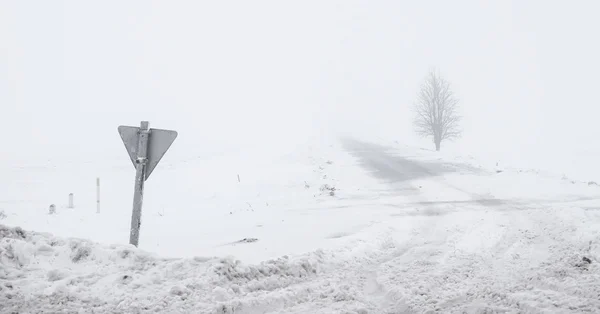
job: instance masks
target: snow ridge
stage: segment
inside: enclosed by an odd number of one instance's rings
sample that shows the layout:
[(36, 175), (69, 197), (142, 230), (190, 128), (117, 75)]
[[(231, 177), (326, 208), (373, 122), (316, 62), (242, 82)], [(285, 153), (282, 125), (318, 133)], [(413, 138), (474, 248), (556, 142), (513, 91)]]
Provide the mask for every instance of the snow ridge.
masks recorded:
[[(254, 265), (245, 265), (232, 258), (210, 258), (170, 259), (160, 258), (130, 246), (104, 246), (80, 239), (61, 239), (48, 234), (25, 231), (20, 228), (12, 228), (0, 225), (0, 304), (0, 312), (39, 313), (115, 312), (136, 313), (147, 312), (194, 313), (234, 313), (255, 312), (258, 308), (269, 309), (281, 308), (301, 298), (296, 291), (285, 291), (285, 288), (318, 275), (325, 258), (324, 253), (319, 251), (296, 258), (284, 257)], [(281, 290), (276, 297), (264, 297), (275, 290)]]

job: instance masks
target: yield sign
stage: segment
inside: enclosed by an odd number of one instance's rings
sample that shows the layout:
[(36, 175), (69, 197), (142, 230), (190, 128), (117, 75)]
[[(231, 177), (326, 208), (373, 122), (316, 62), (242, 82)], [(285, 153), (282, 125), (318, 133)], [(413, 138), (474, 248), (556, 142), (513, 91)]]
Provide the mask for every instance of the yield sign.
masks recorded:
[[(145, 179), (146, 181), (161, 159), (177, 137), (178, 133), (172, 130), (156, 129), (149, 129), (147, 143), (146, 160)], [(123, 126), (119, 126), (118, 130), (132, 162), (137, 169), (138, 159), (138, 152), (140, 144), (140, 135), (142, 131), (140, 127)]]

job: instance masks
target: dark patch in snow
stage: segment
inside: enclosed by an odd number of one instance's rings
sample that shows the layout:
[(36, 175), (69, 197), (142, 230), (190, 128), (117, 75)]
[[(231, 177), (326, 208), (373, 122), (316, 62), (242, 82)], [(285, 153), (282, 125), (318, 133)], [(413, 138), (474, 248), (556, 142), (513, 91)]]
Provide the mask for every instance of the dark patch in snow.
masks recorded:
[(56, 246), (64, 245), (64, 241), (57, 239), (52, 239), (49, 244), (53, 247)]
[(132, 252), (133, 251), (127, 250), (129, 249), (125, 249), (120, 252), (119, 251), (119, 256), (124, 259), (130, 256)]
[(258, 241), (258, 239), (256, 238), (245, 238), (236, 242), (234, 243), (253, 243)]
[(53, 282), (61, 280), (67, 277), (68, 274), (63, 270), (56, 269), (48, 272), (47, 277), (48, 281)]
[(197, 256), (192, 259), (196, 262), (204, 263), (209, 261), (215, 258), (213, 257), (201, 257)]
[(19, 227), (16, 227), (15, 229), (15, 233), (21, 237), (23, 239), (27, 238), (26, 237), (25, 231)]
[(593, 263), (592, 262), (592, 260), (587, 257), (584, 256), (582, 259), (584, 263), (585, 262), (589, 264)]
[(173, 286), (170, 290), (170, 294), (173, 295), (181, 296), (189, 294), (189, 290), (188, 292), (187, 289), (179, 286)]
[(81, 244), (77, 242), (71, 242), (70, 246), (72, 251), (71, 260), (75, 263), (82, 261), (89, 257), (91, 253), (91, 248), (86, 246), (81, 246)]
[(322, 260), (322, 253), (320, 251), (309, 256), (292, 262), (287, 256), (263, 262), (258, 265), (244, 265), (240, 261), (229, 258), (224, 258), (217, 264), (211, 267), (211, 271), (220, 277), (221, 284), (225, 283), (243, 286), (246, 292), (259, 291), (272, 291), (278, 288), (302, 281), (306, 278), (317, 274)]
[(133, 281), (133, 277), (129, 275), (124, 275), (119, 278), (119, 282), (126, 285), (132, 282)]
[(20, 239), (24, 239), (28, 238), (26, 233), (22, 228), (18, 227), (11, 228), (3, 225), (0, 225), (0, 239), (5, 238)]
[(581, 261), (575, 264), (575, 266), (581, 268), (585, 270), (589, 270), (587, 268), (592, 262), (593, 261), (589, 258), (584, 256)]
[(336, 188), (328, 184), (324, 184), (320, 187), (320, 191), (323, 192), (329, 192), (327, 193), (331, 196), (335, 196)]
[(257, 242), (259, 240), (256, 238), (245, 238), (240, 240), (228, 243), (223, 244), (220, 246), (234, 245), (238, 244), (251, 243)]

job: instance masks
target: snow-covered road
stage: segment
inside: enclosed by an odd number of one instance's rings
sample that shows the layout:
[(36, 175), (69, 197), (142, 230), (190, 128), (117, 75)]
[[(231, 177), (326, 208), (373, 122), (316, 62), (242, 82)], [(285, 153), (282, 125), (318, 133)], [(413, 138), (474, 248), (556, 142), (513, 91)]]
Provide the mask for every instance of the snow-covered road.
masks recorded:
[(600, 195), (597, 187), (526, 172), (498, 172), (416, 151), (406, 151), (353, 140), (345, 140), (344, 147), (364, 170), (385, 184), (386, 188), (370, 195), (348, 193), (337, 201), (335, 206), (294, 211), (315, 220), (337, 219), (343, 221), (354, 215), (366, 218), (363, 224), (344, 231), (332, 230), (328, 240), (339, 243), (331, 248), (250, 265), (228, 258), (163, 259), (127, 246), (102, 246), (81, 240), (63, 240), (47, 235), (4, 229), (0, 250), (0, 311), (26, 313), (80, 312), (89, 313), (347, 313), (599, 313), (600, 309)]
[[(394, 191), (418, 206), (413, 210), (400, 209), (390, 212), (390, 219), (377, 225), (380, 231), (375, 239), (369, 239), (362, 249), (360, 244), (327, 274), (318, 277), (312, 285), (315, 291), (324, 291), (330, 286), (335, 296), (325, 302), (309, 302), (287, 309), (286, 312), (305, 313), (332, 313), (333, 309), (361, 313), (420, 313), (429, 311), (466, 313), (527, 312), (575, 313), (600, 311), (600, 276), (598, 264), (600, 253), (600, 210), (578, 207), (577, 201), (564, 204), (559, 198), (534, 201), (519, 199), (496, 199), (490, 194), (460, 184), (460, 180), (450, 180), (445, 174), (460, 172), (461, 176), (480, 177), (483, 183), (494, 174), (466, 165), (411, 160), (388, 152), (385, 147), (356, 141), (347, 141), (348, 150), (359, 159), (365, 169), (391, 186)], [(426, 185), (429, 192), (422, 192)]]

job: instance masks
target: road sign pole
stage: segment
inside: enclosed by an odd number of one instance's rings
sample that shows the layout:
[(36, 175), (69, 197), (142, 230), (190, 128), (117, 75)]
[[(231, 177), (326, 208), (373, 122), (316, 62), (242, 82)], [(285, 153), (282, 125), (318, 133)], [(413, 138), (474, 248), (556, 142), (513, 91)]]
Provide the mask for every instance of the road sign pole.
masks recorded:
[(136, 171), (133, 206), (132, 213), (130, 235), (130, 243), (138, 247), (141, 222), (141, 216), (144, 188), (144, 184), (176, 138), (178, 134), (175, 130), (154, 129), (150, 129), (148, 121), (142, 121), (140, 127), (122, 126), (118, 126), (118, 131)]
[(141, 214), (143, 199), (143, 194), (144, 184), (146, 177), (147, 152), (148, 144), (148, 140), (150, 133), (148, 121), (142, 121), (140, 126), (138, 140), (137, 158), (135, 162), (136, 164), (136, 171), (133, 206), (131, 223), (130, 238), (130, 244), (131, 244), (137, 247), (139, 242), (139, 236), (141, 224)]

